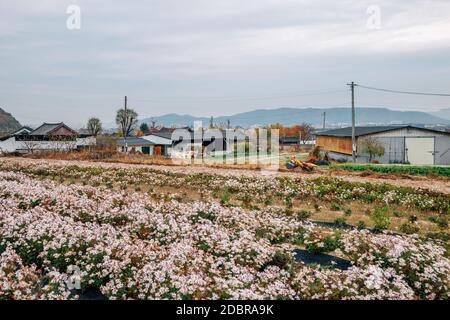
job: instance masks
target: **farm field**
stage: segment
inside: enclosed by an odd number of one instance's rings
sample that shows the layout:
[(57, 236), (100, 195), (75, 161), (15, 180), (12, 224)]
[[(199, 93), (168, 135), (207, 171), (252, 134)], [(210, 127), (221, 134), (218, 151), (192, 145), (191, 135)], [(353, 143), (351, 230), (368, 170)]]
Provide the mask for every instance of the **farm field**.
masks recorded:
[[(322, 174), (305, 175), (282, 173), (267, 175), (251, 171), (188, 167), (136, 166), (87, 162), (14, 159), (0, 158), (0, 299), (78, 299), (85, 291), (94, 290), (107, 299), (448, 299), (450, 274), (448, 217), (450, 205), (450, 195), (445, 189), (409, 187), (404, 184), (379, 183), (378, 179), (356, 180)], [(344, 261), (344, 265), (315, 263), (310, 261), (322, 254)], [(69, 288), (66, 284), (74, 269), (79, 270), (80, 288)], [(308, 255), (308, 259), (302, 259), (298, 252)]]
[(396, 173), (400, 174), (421, 175), (432, 175), (441, 176), (449, 178), (450, 176), (450, 167), (436, 166), (420, 166), (398, 165), (385, 165), (363, 164), (343, 164), (339, 165), (335, 165), (331, 166), (331, 168), (347, 170), (352, 171), (366, 171), (366, 170), (379, 173)]

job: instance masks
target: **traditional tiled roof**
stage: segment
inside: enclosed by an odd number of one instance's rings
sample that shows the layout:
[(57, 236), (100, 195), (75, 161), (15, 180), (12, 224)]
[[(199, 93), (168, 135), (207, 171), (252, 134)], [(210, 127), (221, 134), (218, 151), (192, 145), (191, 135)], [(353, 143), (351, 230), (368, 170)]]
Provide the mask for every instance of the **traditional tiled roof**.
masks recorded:
[(30, 135), (37, 136), (37, 135), (42, 136), (44, 136), (50, 134), (51, 132), (56, 130), (62, 127), (64, 127), (73, 132), (75, 133), (77, 132), (67, 126), (62, 122), (60, 123), (45, 123), (30, 133)]

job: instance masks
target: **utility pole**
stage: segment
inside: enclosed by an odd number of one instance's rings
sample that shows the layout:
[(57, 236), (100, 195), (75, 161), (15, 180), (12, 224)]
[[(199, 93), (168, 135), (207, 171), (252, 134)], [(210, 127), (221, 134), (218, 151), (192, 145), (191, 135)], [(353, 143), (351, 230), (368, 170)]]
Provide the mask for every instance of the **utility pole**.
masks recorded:
[(323, 112), (323, 128), (325, 131), (326, 127), (326, 112)]
[(126, 95), (124, 101), (124, 106), (125, 116), (126, 121), (124, 121), (125, 128), (124, 126), (123, 130), (124, 128), (124, 133), (125, 149), (125, 153), (128, 154), (128, 150), (127, 135), (127, 128), (128, 120), (127, 103), (127, 97)]
[(355, 162), (356, 162), (356, 146), (355, 127), (355, 94), (354, 96), (355, 88), (356, 84), (352, 81), (352, 83), (347, 85), (351, 87), (352, 105), (352, 161)]

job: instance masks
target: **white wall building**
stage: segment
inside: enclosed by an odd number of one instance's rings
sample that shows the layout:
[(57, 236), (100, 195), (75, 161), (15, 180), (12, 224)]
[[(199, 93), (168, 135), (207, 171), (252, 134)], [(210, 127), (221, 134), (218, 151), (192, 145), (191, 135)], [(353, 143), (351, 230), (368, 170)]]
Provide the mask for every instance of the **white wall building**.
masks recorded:
[(94, 136), (80, 135), (74, 130), (70, 128), (63, 123), (57, 123), (53, 124), (45, 123), (34, 130), (27, 127), (23, 127), (10, 135), (0, 140), (0, 153), (26, 153), (52, 151), (69, 151), (96, 144), (96, 139)]

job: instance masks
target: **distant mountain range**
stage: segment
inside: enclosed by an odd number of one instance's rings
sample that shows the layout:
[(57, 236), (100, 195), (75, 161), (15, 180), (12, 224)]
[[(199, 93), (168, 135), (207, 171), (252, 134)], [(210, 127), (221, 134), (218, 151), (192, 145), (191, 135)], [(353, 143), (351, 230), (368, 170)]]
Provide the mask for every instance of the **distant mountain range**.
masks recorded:
[[(305, 122), (317, 126), (321, 126), (323, 122), (323, 113), (326, 112), (326, 121), (327, 125), (340, 126), (351, 125), (351, 114), (349, 108), (340, 108), (293, 108), (263, 109), (240, 113), (234, 115), (217, 117), (213, 119), (215, 124), (226, 124), (229, 120), (232, 126), (249, 127), (259, 125), (265, 125), (279, 123), (288, 126)], [(379, 107), (381, 108), (357, 108), (356, 113), (357, 125), (405, 124), (446, 125), (450, 125), (450, 108), (434, 114), (424, 112), (410, 111), (398, 111)], [(210, 121), (210, 117), (195, 117), (190, 115), (169, 114), (161, 116), (142, 119), (141, 122), (151, 123), (153, 119), (158, 125), (171, 126), (192, 126), (195, 121), (202, 121), (204, 125), (208, 125)]]
[(21, 127), (21, 124), (9, 113), (8, 113), (1, 108), (0, 109), (0, 137), (8, 134), (13, 132), (17, 130)]
[(442, 119), (450, 120), (450, 108), (446, 108), (448, 109), (443, 109), (439, 111), (431, 113), (433, 115), (437, 117), (444, 118)]
[[(245, 128), (254, 126), (278, 123), (289, 126), (305, 122), (321, 128), (323, 121), (323, 113), (326, 112), (326, 122), (328, 127), (332, 127), (347, 126), (351, 124), (351, 114), (349, 108), (338, 107), (340, 108), (291, 108), (263, 109), (226, 116), (214, 117), (214, 124), (226, 124), (229, 120), (232, 127), (240, 126)], [(436, 125), (450, 126), (450, 108), (431, 113), (411, 111), (398, 111), (380, 107), (374, 108), (364, 108), (360, 107), (356, 109), (356, 117), (358, 125), (378, 125), (401, 124), (413, 124)], [(140, 121), (150, 124), (152, 120), (158, 125), (162, 125), (167, 127), (176, 126), (192, 126), (195, 121), (202, 121), (204, 126), (208, 126), (210, 121), (210, 117), (197, 117), (189, 115), (168, 114), (166, 115), (150, 118), (145, 118)], [(13, 132), (21, 127), (21, 124), (9, 113), (0, 108), (0, 137)], [(116, 124), (104, 124), (104, 129), (109, 129), (116, 128)]]

